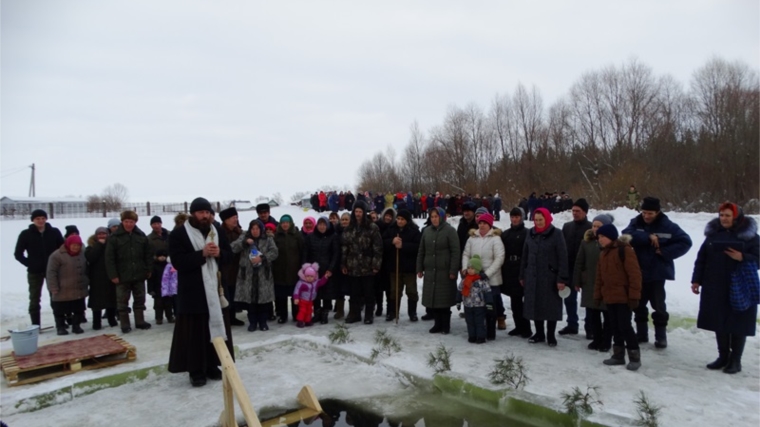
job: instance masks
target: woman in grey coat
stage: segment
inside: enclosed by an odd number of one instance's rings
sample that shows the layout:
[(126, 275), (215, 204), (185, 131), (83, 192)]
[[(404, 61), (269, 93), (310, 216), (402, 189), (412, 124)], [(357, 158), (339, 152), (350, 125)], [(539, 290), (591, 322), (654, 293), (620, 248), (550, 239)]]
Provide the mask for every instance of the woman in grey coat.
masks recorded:
[(417, 257), (417, 273), (419, 278), (423, 278), (422, 305), (431, 310), (435, 323), (429, 332), (448, 334), (450, 330), (450, 308), (454, 305), (457, 291), (456, 278), (459, 270), (460, 256), (459, 238), (455, 229), (446, 222), (445, 211), (441, 208), (431, 208), (429, 212), (430, 225), (423, 229)]
[[(531, 229), (525, 242), (521, 259), (520, 282), (524, 289), (524, 318), (534, 321), (536, 332), (529, 340), (530, 343), (546, 342), (553, 347), (557, 345), (555, 334), (556, 324), (563, 316), (563, 301), (557, 292), (564, 289), (568, 279), (568, 266), (567, 249), (562, 233), (552, 225), (552, 216), (546, 208), (540, 208), (535, 210), (534, 219), (535, 226)], [(544, 334), (544, 321), (547, 321), (547, 330)]]
[(248, 231), (240, 236), (236, 241), (231, 243), (233, 253), (243, 253), (240, 257), (234, 300), (248, 305), (248, 316), (249, 324), (248, 331), (252, 332), (258, 329), (264, 331), (268, 330), (267, 320), (270, 316), (271, 304), (274, 300), (275, 295), (272, 271), (272, 262), (278, 258), (278, 249), (272, 238), (266, 235), (263, 223), (257, 219), (253, 219), (249, 224)]

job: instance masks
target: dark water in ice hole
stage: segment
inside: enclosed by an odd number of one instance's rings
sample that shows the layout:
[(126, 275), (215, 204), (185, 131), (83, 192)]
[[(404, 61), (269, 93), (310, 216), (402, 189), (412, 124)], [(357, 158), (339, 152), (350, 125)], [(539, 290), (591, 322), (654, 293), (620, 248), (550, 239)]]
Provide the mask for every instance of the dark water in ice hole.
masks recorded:
[[(324, 413), (316, 419), (303, 420), (297, 423), (288, 424), (288, 427), (410, 427), (534, 427), (544, 425), (510, 418), (502, 414), (496, 414), (489, 411), (460, 403), (453, 399), (439, 395), (423, 395), (413, 394), (400, 398), (381, 398), (364, 401), (346, 401), (331, 399), (320, 400)], [(283, 410), (272, 409), (263, 411), (259, 418), (263, 421), (276, 418), (278, 416), (295, 410), (296, 409)]]

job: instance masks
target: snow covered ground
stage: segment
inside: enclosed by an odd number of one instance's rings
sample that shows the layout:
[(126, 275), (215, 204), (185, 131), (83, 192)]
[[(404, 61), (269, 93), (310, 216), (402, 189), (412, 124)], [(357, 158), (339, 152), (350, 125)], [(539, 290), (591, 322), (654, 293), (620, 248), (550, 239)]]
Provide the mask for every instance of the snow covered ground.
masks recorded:
[[(756, 336), (748, 339), (743, 361), (743, 372), (733, 376), (706, 370), (704, 365), (716, 357), (714, 334), (693, 327), (698, 310), (698, 297), (691, 293), (689, 283), (698, 247), (702, 244), (704, 226), (715, 214), (668, 213), (669, 217), (691, 235), (694, 245), (688, 254), (676, 261), (677, 281), (667, 283), (669, 313), (672, 318), (668, 349), (656, 350), (651, 343), (642, 346), (642, 368), (637, 372), (626, 371), (624, 367), (607, 367), (601, 363), (608, 355), (586, 349), (587, 341), (580, 336), (560, 337), (556, 349), (510, 337), (500, 330), (495, 341), (479, 347), (467, 343), (465, 321), (454, 317), (450, 336), (428, 334), (430, 322), (409, 323), (403, 303), (401, 320), (398, 326), (379, 318), (372, 326), (358, 325), (350, 327), (354, 343), (332, 347), (326, 335), (333, 329), (335, 321), (303, 330), (291, 323), (284, 325), (273, 324), (270, 331), (249, 333), (242, 327), (233, 328), (234, 343), (242, 352), (236, 364), (256, 409), (268, 406), (296, 406), (295, 397), (303, 384), (310, 384), (320, 398), (366, 399), (411, 391), (405, 371), (427, 379), (434, 375), (425, 358), (441, 343), (453, 350), (453, 372), (485, 383), (495, 358), (502, 358), (510, 352), (525, 359), (531, 381), (524, 390), (547, 398), (549, 405), (558, 402), (561, 394), (574, 386), (599, 385), (604, 413), (635, 417), (634, 398), (640, 389), (663, 408), (660, 425), (760, 426), (760, 341)], [(186, 375), (159, 374), (119, 387), (106, 389), (30, 413), (22, 413), (22, 400), (85, 380), (167, 363), (173, 325), (166, 324), (127, 334), (123, 337), (137, 347), (137, 361), (105, 369), (83, 372), (30, 385), (9, 388), (4, 378), (0, 384), (0, 414), (9, 427), (58, 425), (65, 426), (124, 425), (139, 426), (162, 425), (214, 425), (223, 407), (220, 382), (211, 382), (203, 388), (192, 389)], [(26, 269), (14, 260), (13, 253), (18, 233), (29, 225), (28, 221), (0, 221), (0, 327), (2, 331), (28, 324)], [(373, 364), (366, 363), (374, 345), (374, 331), (384, 328), (401, 342), (402, 351)], [(76, 224), (85, 239), (99, 226), (104, 226), (107, 218), (56, 219), (49, 221), (62, 231), (65, 225)], [(40, 335), (40, 345), (108, 333), (121, 334), (118, 327), (92, 331), (88, 322), (83, 335), (58, 337), (51, 330)], [(304, 217), (317, 215), (292, 206), (272, 209), (276, 219), (288, 212), (299, 225)], [(620, 207), (613, 212), (616, 227), (623, 229), (636, 212)], [(47, 296), (43, 293), (42, 326), (54, 324)], [(253, 212), (241, 212), (240, 221), (244, 226), (257, 215)], [(572, 218), (569, 212), (555, 216), (556, 227)], [(10, 341), (0, 343), (3, 355), (11, 350)], [(141, 218), (137, 225), (148, 232), (147, 218)], [(171, 230), (173, 217), (163, 216), (165, 226)], [(505, 215), (496, 226), (509, 227)]]

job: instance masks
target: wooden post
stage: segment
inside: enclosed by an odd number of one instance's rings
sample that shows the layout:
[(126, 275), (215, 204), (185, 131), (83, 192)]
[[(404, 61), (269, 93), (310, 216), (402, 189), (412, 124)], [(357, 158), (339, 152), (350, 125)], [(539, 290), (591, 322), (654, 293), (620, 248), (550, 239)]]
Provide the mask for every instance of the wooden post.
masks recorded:
[(151, 214), (151, 206), (149, 200), (147, 203), (146, 201), (147, 211), (147, 216), (150, 216)]
[(231, 387), (244, 415), (248, 427), (261, 427), (261, 424), (256, 414), (247, 392), (244, 387), (237, 371), (234, 363), (225, 343), (224, 339), (220, 337), (216, 337), (212, 341), (218, 356), (222, 364), (223, 372), (223, 378), (226, 376)]
[(50, 219), (56, 218), (55, 217), (54, 205), (53, 203), (49, 203), (49, 209), (48, 207)]
[(223, 383), (224, 409), (219, 423), (224, 427), (238, 427), (235, 417), (234, 398), (233, 391), (227, 375), (223, 372)]
[(102, 201), (103, 218), (106, 218), (107, 216), (107, 205), (105, 200)]
[(186, 202), (184, 202), (184, 211), (182, 212), (187, 213), (188, 211), (188, 203)]

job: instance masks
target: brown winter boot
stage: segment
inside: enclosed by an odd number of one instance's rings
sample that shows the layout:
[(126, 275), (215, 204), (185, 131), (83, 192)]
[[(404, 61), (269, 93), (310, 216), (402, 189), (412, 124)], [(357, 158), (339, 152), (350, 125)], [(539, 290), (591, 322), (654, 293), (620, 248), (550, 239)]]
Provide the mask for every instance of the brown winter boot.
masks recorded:
[(336, 300), (335, 307), (335, 312), (334, 319), (338, 320), (343, 319), (345, 315), (344, 310), (345, 299), (341, 299), (340, 300)]
[(613, 346), (613, 353), (611, 358), (604, 360), (603, 363), (608, 366), (623, 365), (625, 364), (625, 347), (619, 346)]
[(497, 318), (497, 329), (500, 330), (506, 330), (507, 328), (506, 321), (506, 317), (504, 316), (500, 316), (498, 317)]
[(151, 328), (151, 324), (145, 321), (144, 318), (144, 311), (135, 309), (134, 311), (135, 319), (135, 327), (139, 329), (146, 330)]
[(129, 313), (125, 311), (123, 312), (119, 312), (119, 320), (122, 332), (124, 333), (128, 333), (132, 331), (129, 315)]

